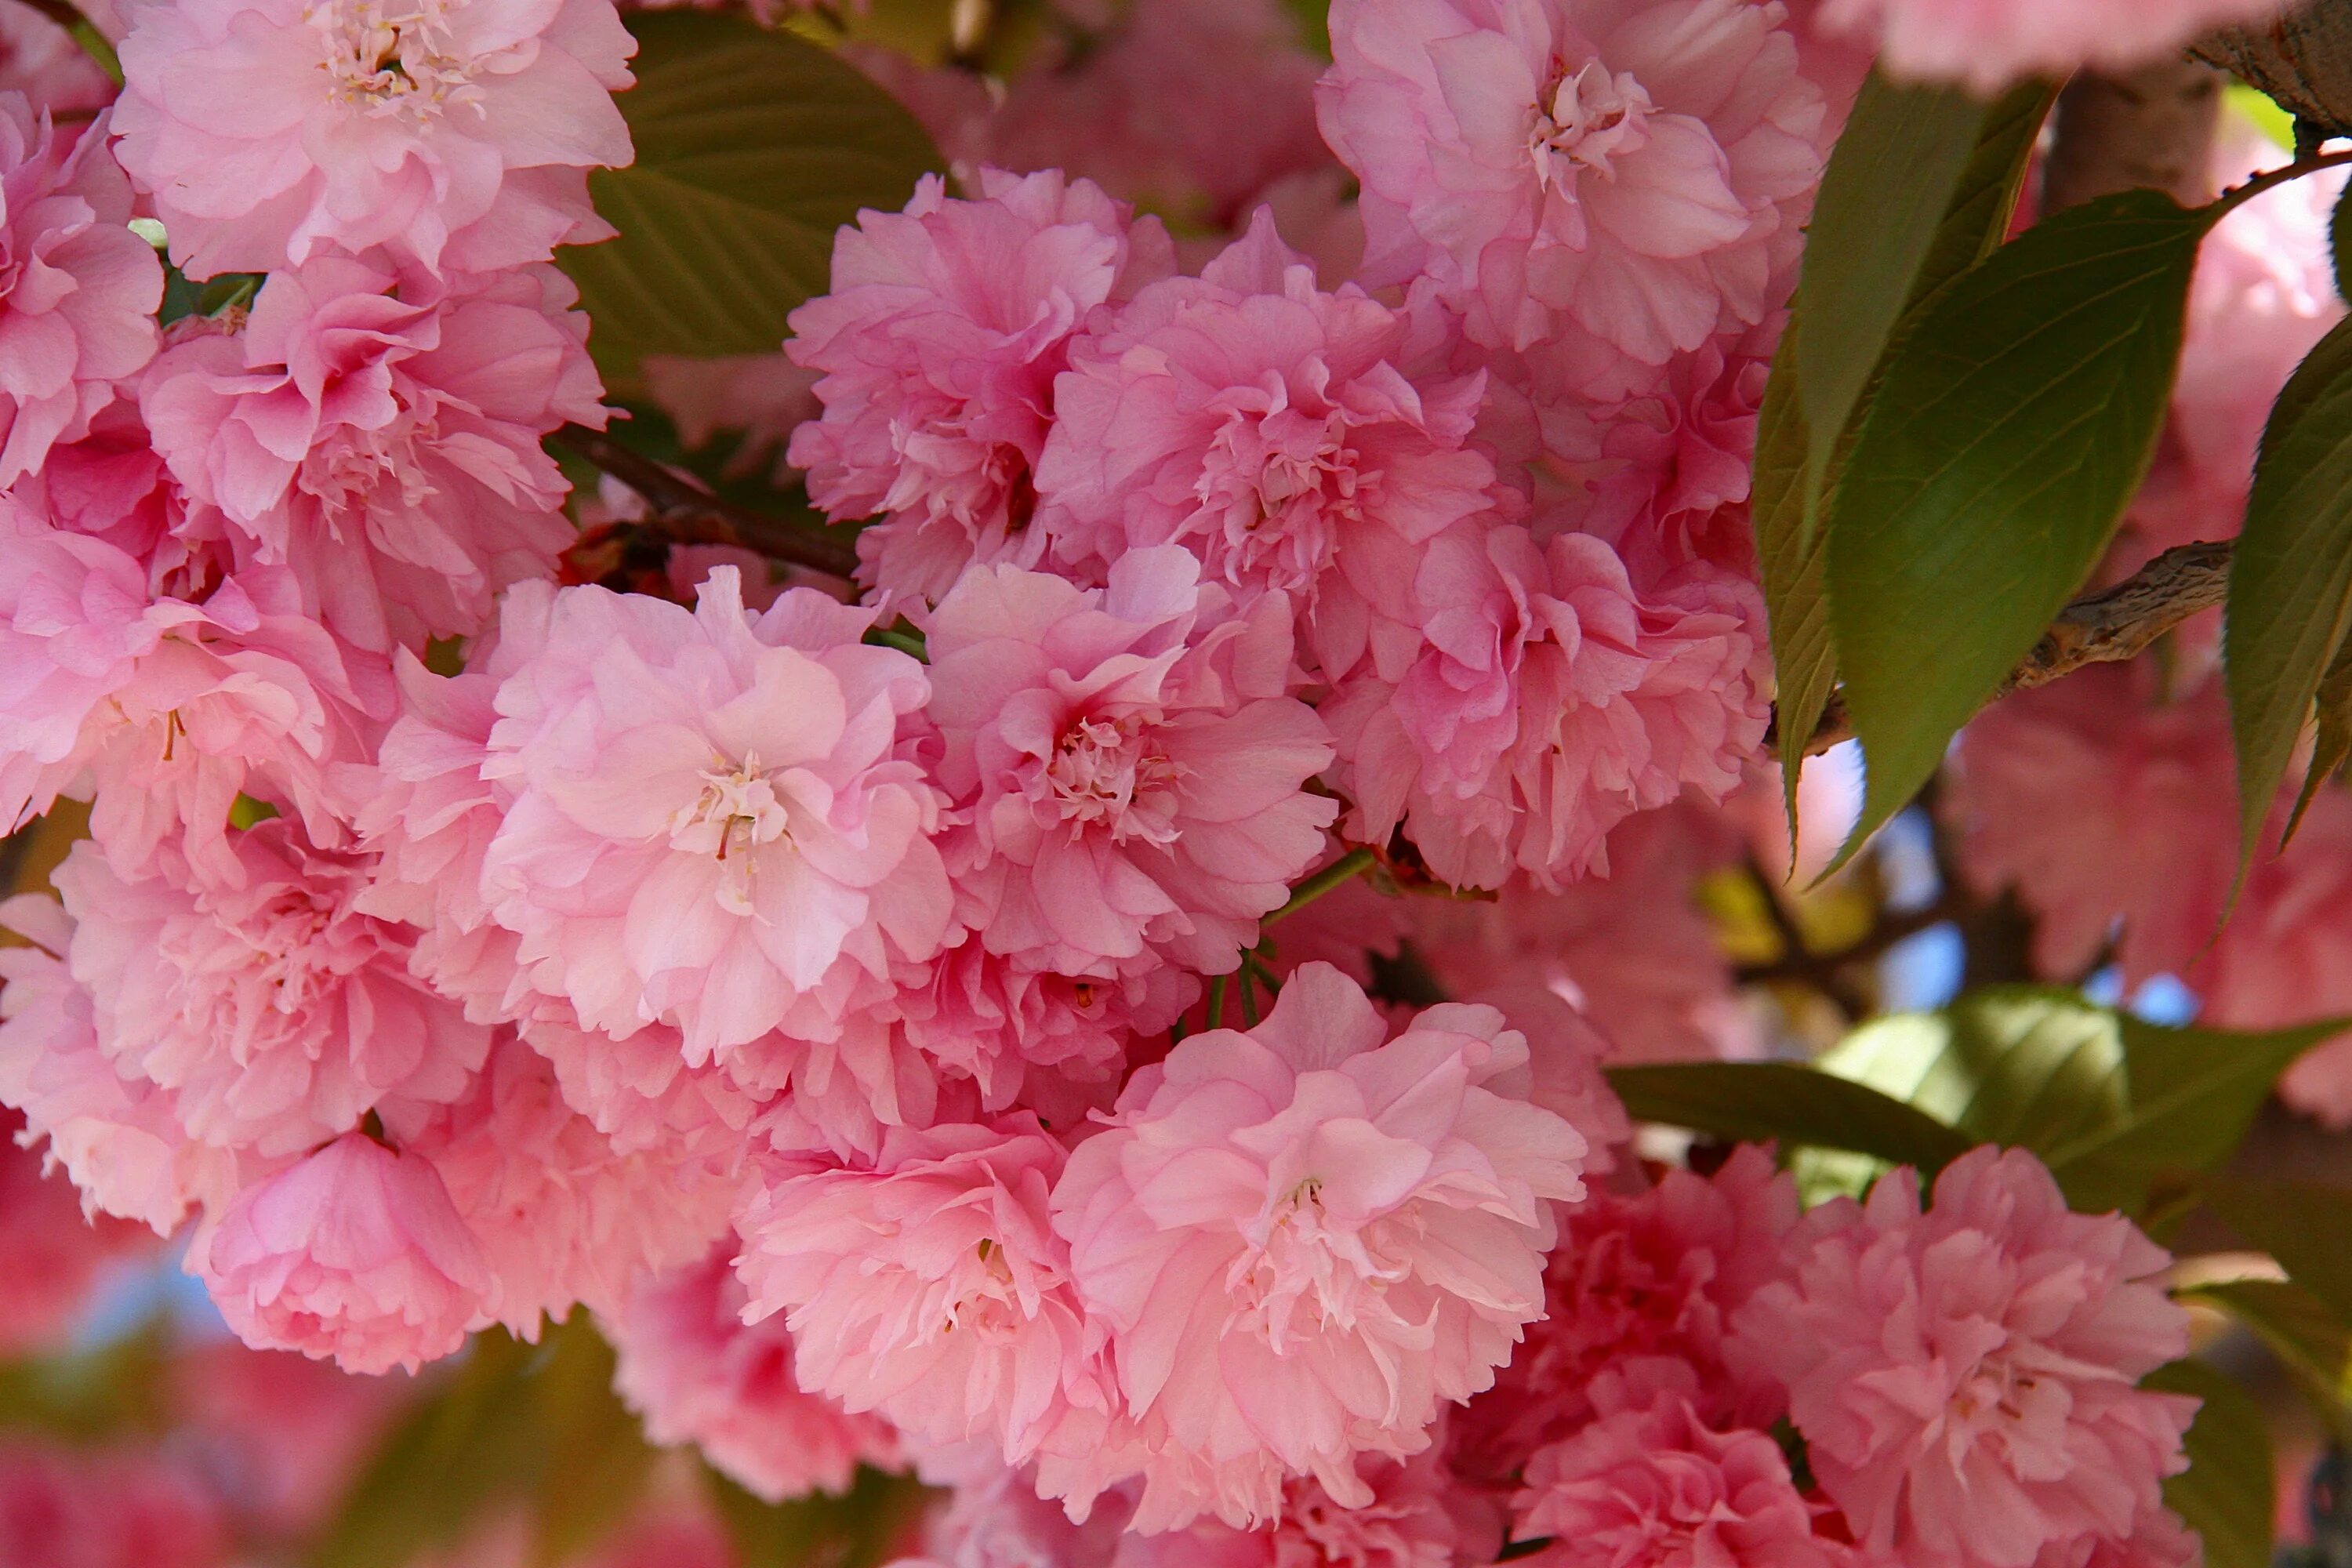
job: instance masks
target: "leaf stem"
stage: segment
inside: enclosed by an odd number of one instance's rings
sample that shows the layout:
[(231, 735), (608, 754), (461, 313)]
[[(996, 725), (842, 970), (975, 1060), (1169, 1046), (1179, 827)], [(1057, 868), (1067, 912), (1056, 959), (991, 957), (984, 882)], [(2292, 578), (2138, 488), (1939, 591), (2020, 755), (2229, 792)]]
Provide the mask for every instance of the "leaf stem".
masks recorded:
[(550, 438), (624, 484), (643, 498), (652, 514), (646, 527), (676, 542), (737, 545), (777, 560), (848, 580), (855, 575), (856, 554), (847, 544), (713, 496), (604, 432), (568, 423)]
[[(2124, 583), (2076, 598), (1996, 689), (1992, 699), (2044, 685), (2088, 664), (2128, 660), (2193, 615), (2224, 603), (2232, 549), (2231, 542), (2200, 542), (2166, 550)], [(1853, 736), (1851, 719), (1840, 696), (1832, 693), (1804, 747), (1806, 756), (1821, 754)], [(1777, 745), (1777, 728), (1769, 728), (1764, 743), (1768, 750)]]
[(2218, 222), (2237, 207), (2276, 186), (2323, 170), (2352, 163), (2352, 150), (2300, 158), (2282, 167), (2255, 175), (2243, 184), (2224, 192), (2208, 207), (2212, 222)]
[(1367, 847), (1358, 847), (1297, 884), (1286, 902), (1265, 918), (1262, 924), (1270, 925), (1284, 919), (1370, 869), (1375, 863), (1376, 858), (1372, 849)]

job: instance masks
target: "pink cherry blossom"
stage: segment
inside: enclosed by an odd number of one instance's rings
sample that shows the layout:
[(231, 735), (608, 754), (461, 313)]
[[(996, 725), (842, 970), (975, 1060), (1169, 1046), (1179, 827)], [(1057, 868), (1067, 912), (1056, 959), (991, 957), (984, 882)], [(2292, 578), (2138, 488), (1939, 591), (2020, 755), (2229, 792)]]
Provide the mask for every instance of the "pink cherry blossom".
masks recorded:
[(187, 1467), (140, 1447), (47, 1447), (19, 1433), (0, 1446), (0, 1563), (53, 1568), (220, 1568), (231, 1562), (226, 1523), (217, 1506)]
[(2168, 700), (2158, 692), (2156, 670), (2145, 661), (2079, 671), (2069, 679), (2008, 698), (1986, 710), (1964, 731), (1946, 805), (1946, 819), (1958, 828), (1959, 862), (1972, 883), (1987, 895), (2011, 886), (2035, 918), (2033, 956), (2037, 968), (2053, 976), (2081, 973), (2113, 942), (2127, 982), (2179, 971), (2203, 952), (2219, 926), (2236, 874), (2237, 837), (2227, 813), (2215, 813), (2212, 803), (2234, 799), (2234, 765), (2226, 704), (2218, 681)]
[(399, 1385), (389, 1381), (348, 1376), (331, 1365), (289, 1352), (253, 1350), (231, 1339), (176, 1349), (169, 1375), (170, 1398), (207, 1454), (236, 1479), (234, 1493), (237, 1510), (279, 1537), (299, 1538), (325, 1524), (358, 1467), (371, 1456), (402, 1410)]
[(157, 338), (152, 316), (162, 298), (163, 272), (152, 247), (125, 226), (133, 205), (129, 184), (110, 157), (103, 122), (77, 142), (60, 137), (19, 92), (0, 92), (0, 487), (39, 468), (53, 444), (86, 435), (92, 416), (117, 396), (117, 384), (139, 372), (155, 352)]
[(1761, 599), (1748, 579), (1697, 560), (1638, 584), (1617, 552), (1591, 534), (1561, 532), (1542, 548), (1517, 526), (1452, 531), (1432, 545), (1417, 592), (1432, 606), (1424, 647), (1399, 681), (1370, 677), (1352, 681), (1324, 709), (1340, 745), (1339, 780), (1357, 806), (1344, 828), (1354, 841), (1380, 842), (1402, 823), (1433, 872), (1454, 886), (1497, 888), (1517, 871), (1546, 890), (1604, 867), (1606, 834), (1625, 817), (1694, 793), (1718, 801), (1737, 787), (1768, 720)]
[(1312, 93), (1318, 63), (1300, 44), (1297, 17), (1276, 0), (1131, 0), (1094, 37), (1044, 47), (1005, 83), (1003, 104), (964, 137), (981, 161), (1019, 170), (1058, 167), (1191, 226), (1233, 226), (1279, 178), (1328, 167), (1330, 155), (1316, 131)]
[[(2184, 978), (2202, 998), (2200, 1021), (2238, 1029), (2270, 1029), (2343, 1016), (2352, 1005), (2346, 955), (2352, 951), (2352, 795), (2331, 784), (2317, 792), (2293, 840), (2274, 855), (2267, 847), (2255, 857), (2235, 910)], [(2352, 1037), (2339, 1036), (2300, 1058), (2278, 1081), (2282, 1100), (2332, 1127), (2352, 1126)]]
[(1460, 1489), (1433, 1448), (1403, 1462), (1381, 1458), (1360, 1462), (1360, 1475), (1371, 1496), (1355, 1506), (1340, 1506), (1312, 1479), (1294, 1479), (1285, 1484), (1280, 1518), (1255, 1531), (1242, 1531), (1215, 1519), (1198, 1520), (1179, 1532), (1121, 1536), (1109, 1568), (1315, 1568), (1344, 1563), (1349, 1568), (1445, 1568), (1494, 1562), (1501, 1547), (1499, 1523), (1475, 1496)]
[(200, 1142), (283, 1159), (352, 1129), (388, 1094), (438, 1100), (457, 1098), (488, 1053), (490, 1033), (408, 974), (409, 932), (353, 908), (370, 870), (365, 858), (312, 847), (283, 818), (236, 834), (230, 848), (243, 874), (235, 885), (209, 884), (162, 855), (142, 877), (124, 878), (88, 845), (78, 846), (53, 878), (76, 923), (69, 957), (75, 978), (91, 993), (99, 1046), (121, 1077), (168, 1089), (184, 1135)]
[(1605, 844), (1608, 868), (1546, 894), (1513, 880), (1493, 902), (1412, 898), (1398, 905), (1407, 938), (1449, 994), (1472, 998), (1503, 986), (1535, 985), (1548, 990), (1585, 1015), (1623, 1060), (1661, 1061), (1743, 1053), (1752, 1034), (1734, 994), (1732, 966), (1696, 897), (1701, 878), (1737, 860), (1740, 847), (1721, 820), (1693, 805), (1679, 805), (1632, 816), (1610, 832)]
[(238, 794), (298, 814), (315, 842), (334, 847), (348, 838), (330, 773), (364, 754), (392, 701), (388, 672), (305, 616), (295, 583), (281, 569), (259, 568), (214, 586), (201, 605), (150, 593), (141, 563), (105, 540), (63, 531), (2, 497), (0, 503), (0, 823), (17, 824), (47, 810), (60, 794), (95, 798), (91, 833), (122, 875), (140, 875), (159, 847), (171, 840), (209, 878), (233, 883), (243, 872), (224, 835)]
[(536, 1339), (543, 1318), (561, 1322), (577, 1301), (607, 1314), (618, 1311), (639, 1279), (699, 1259), (725, 1228), (736, 1185), (732, 1160), (673, 1158), (671, 1148), (625, 1155), (562, 1098), (552, 1065), (511, 1036), (499, 1042), (464, 1100), (444, 1106), (410, 1101), (387, 1106), (383, 1123), (404, 1152), (431, 1164), (480, 1247), (493, 1279), (485, 1310), (524, 1339)]
[(100, 65), (62, 26), (22, 0), (0, 2), (0, 92), (25, 93), (34, 110), (70, 119), (77, 111), (95, 111), (107, 106), (115, 97), (115, 86)]
[(46, 1160), (62, 1168), (80, 1190), (86, 1207), (146, 1224), (162, 1236), (174, 1231), (193, 1205), (216, 1206), (235, 1193), (243, 1162), (234, 1152), (191, 1141), (182, 1126), (173, 1094), (149, 1081), (121, 1078), (100, 1046), (90, 993), (73, 979), (65, 961), (74, 934), (72, 919), (50, 898), (26, 894), (0, 902), (0, 924), (35, 945), (0, 948), (0, 1101), (24, 1111), (28, 1133), (46, 1142)]
[(127, 85), (115, 114), (123, 164), (152, 198), (170, 237), (173, 258), (195, 279), (227, 271), (276, 271), (336, 246), (354, 255), (377, 247), (428, 271), (487, 271), (548, 258), (555, 246), (609, 236), (586, 197), (585, 171), (631, 162), (629, 133), (609, 95), (632, 82), (625, 63), (635, 48), (610, 0), (415, 0), (386, 8), (363, 0), (131, 0), (121, 51)]
[(948, 880), (929, 838), (940, 801), (911, 756), (929, 685), (921, 666), (904, 653), (859, 642), (874, 615), (796, 588), (755, 621), (742, 608), (737, 573), (722, 566), (703, 584), (697, 610), (590, 586), (562, 589), (546, 610), (544, 642), (499, 685), (484, 778), (510, 794), (481, 874), (495, 920), (520, 938), (519, 956), (535, 990), (570, 1004), (583, 1026), (625, 1037), (656, 1021), (677, 1026), (690, 1063), (737, 1048), (780, 1027), (805, 1042), (840, 1040), (849, 1011), (887, 998), (893, 964), (919, 963), (939, 951), (950, 920)]
[(2196, 1402), (2135, 1387), (2138, 1378), (2187, 1352), (2187, 1314), (2149, 1280), (2170, 1258), (2123, 1216), (2072, 1215), (2050, 1173), (2031, 1153), (1982, 1146), (1951, 1163), (1935, 1182), (1932, 1208), (1922, 1214), (1916, 1176), (1906, 1168), (1879, 1180), (1864, 1206), (1840, 1198), (1811, 1211), (1790, 1239), (1790, 1277), (1762, 1287), (1735, 1316), (1732, 1360), (1781, 1384), (1822, 1488), (1842, 1509), (1864, 1552), (1928, 1568), (2025, 1568), (2049, 1549), (2125, 1542), (2160, 1510), (2159, 1479), (2186, 1467), (2179, 1445)]
[[(0, 1251), (13, 1261), (5, 1283), (0, 1283), (0, 1353), (13, 1358), (62, 1349), (79, 1325), (110, 1263), (136, 1261), (139, 1252), (155, 1244), (143, 1230), (117, 1219), (86, 1214), (70, 1181), (28, 1145), (24, 1117), (0, 1112), (0, 1137), (10, 1141), (0, 1152)], [(13, 988), (12, 966), (0, 962), (0, 980)], [(0, 1020), (0, 1039), (10, 1026)]]
[(1093, 581), (1127, 550), (1180, 544), (1201, 558), (1203, 576), (1250, 599), (1271, 590), (1288, 595), (1302, 615), (1304, 640), (1326, 679), (1344, 676), (1382, 628), (1415, 619), (1410, 587), (1422, 546), (1444, 529), (1496, 504), (1494, 465), (1468, 446), (1483, 382), (1477, 375), (1407, 379), (1406, 319), (1349, 285), (1332, 294), (1317, 289), (1312, 268), (1275, 236), (1271, 213), (1260, 208), (1246, 236), (1210, 264), (1201, 279), (1172, 279), (1148, 288), (1071, 350), (1071, 369), (1055, 384), (1055, 422), (1038, 466), (1039, 526), (1051, 534), (1055, 559)]
[(1568, 1212), (1560, 1242), (1546, 1270), (1546, 1311), (1490, 1390), (1454, 1420), (1454, 1465), (1465, 1473), (1499, 1481), (1518, 1469), (1537, 1448), (1563, 1440), (1595, 1417), (1593, 1381), (1610, 1368), (1660, 1358), (1689, 1367), (1694, 1379), (1685, 1402), (1708, 1425), (1767, 1426), (1781, 1413), (1778, 1390), (1767, 1383), (1735, 1378), (1724, 1361), (1724, 1343), (1732, 1314), (1780, 1271), (1782, 1240), (1800, 1217), (1795, 1187), (1762, 1148), (1743, 1144), (1712, 1177), (1671, 1168), (1649, 1190), (1633, 1194), (1601, 1193)]
[(1525, 1487), (1514, 1500), (1514, 1539), (1548, 1543), (1527, 1560), (1541, 1568), (1706, 1568), (1725, 1563), (1748, 1568), (1834, 1568), (1852, 1560), (1851, 1549), (1815, 1532), (1815, 1507), (1800, 1493), (1778, 1443), (1765, 1431), (1742, 1427), (1717, 1428), (1703, 1421), (1694, 1407), (1686, 1382), (1661, 1389), (1651, 1401), (1612, 1412), (1538, 1452), (1528, 1463)]
[(1819, 89), (1797, 73), (1797, 48), (1778, 0), (1337, 0), (1330, 21), (1335, 63), (1319, 89), (1324, 134), (1363, 184), (1367, 286), (1403, 285), (1425, 274), (1478, 342), (1515, 351), (1578, 332), (1649, 365), (1698, 348), (1718, 331), (1756, 324), (1778, 303), (1769, 286), (1781, 257), (1791, 254), (1824, 157), (1825, 108)]
[(1102, 1430), (1108, 1405), (1096, 1340), (1071, 1289), (1067, 1245), (1052, 1229), (1046, 1200), (1066, 1154), (1025, 1115), (998, 1125), (967, 1124), (887, 1133), (874, 1169), (821, 1169), (768, 1180), (740, 1222), (746, 1247), (738, 1266), (751, 1297), (747, 1314), (784, 1313), (803, 1386), (838, 1400), (851, 1412), (876, 1411), (908, 1434), (943, 1447), (986, 1436), (1001, 1445), (1008, 1463), (1023, 1464), (1043, 1441), (1081, 1442)]
[(647, 1437), (663, 1444), (693, 1443), (711, 1464), (761, 1498), (774, 1502), (816, 1490), (845, 1491), (859, 1464), (895, 1465), (898, 1456), (897, 1434), (874, 1415), (850, 1415), (830, 1398), (803, 1391), (795, 1376), (793, 1345), (780, 1317), (746, 1327), (740, 1321), (747, 1297), (722, 1248), (698, 1263), (639, 1286), (621, 1315), (606, 1324), (618, 1355), (615, 1389), (644, 1418)]
[(552, 268), (523, 268), (420, 300), (384, 270), (337, 256), (271, 277), (240, 332), (200, 334), (167, 351), (145, 375), (140, 405), (156, 445), (190, 496), (236, 542), (238, 560), (288, 564), (323, 621), (354, 644), (374, 649), (479, 631), (492, 615), (492, 595), (520, 578), (553, 576), (556, 556), (575, 536), (560, 509), (568, 487), (540, 437), (568, 420), (601, 426), (600, 385), (585, 354), (586, 318), (568, 309), (577, 293)]
[(1336, 804), (1302, 787), (1331, 760), (1329, 739), (1312, 710), (1290, 696), (1291, 609), (1276, 594), (1235, 615), (1223, 591), (1202, 585), (1192, 556), (1165, 545), (1122, 556), (1099, 591), (1004, 565), (974, 569), (940, 604), (929, 623), (935, 717), (945, 746), (937, 776), (971, 826), (949, 847), (968, 923), (990, 950), (1070, 977), (1110, 979), (1166, 960), (1202, 973), (1229, 972), (1287, 889), (1322, 855)]
[(1342, 1508), (1371, 1499), (1355, 1467), (1358, 1455), (1408, 1456), (1424, 1447), (1440, 1405), (1481, 1392), (1541, 1306), (1540, 1259), (1555, 1237), (1551, 1202), (1579, 1198), (1583, 1135), (1553, 1114), (1486, 1086), (1524, 1063), (1525, 1043), (1491, 1007), (1445, 1006), (1427, 1010), (1394, 1040), (1362, 991), (1328, 965), (1307, 965), (1288, 979), (1266, 1021), (1249, 1033), (1220, 1029), (1187, 1037), (1160, 1062), (1133, 1074), (1108, 1127), (1078, 1144), (1054, 1194), (1055, 1226), (1071, 1244), (1071, 1269), (1082, 1304), (1105, 1325), (1128, 1425), (1086, 1481), (1124, 1466), (1144, 1478), (1139, 1530), (1174, 1528), (1206, 1511), (1244, 1530), (1276, 1515), (1285, 1475), (1312, 1475)]
[(244, 1192), (194, 1244), (191, 1261), (234, 1330), (251, 1346), (296, 1350), (363, 1374), (417, 1365), (454, 1352), (480, 1319), (490, 1279), (483, 1257), (432, 1166), (415, 1155), (391, 1150), (362, 1134), (352, 1132)]
[(938, 597), (972, 559), (1034, 562), (1038, 542), (1025, 531), (1035, 502), (1033, 477), (1054, 414), (1054, 380), (1092, 310), (1174, 270), (1172, 249), (1156, 219), (1138, 220), (1094, 184), (1050, 172), (1021, 177), (982, 170), (979, 200), (950, 199), (940, 180), (927, 176), (902, 214), (866, 213), (836, 237), (829, 292), (793, 311), (787, 352), (796, 363), (815, 373), (824, 417), (799, 426), (789, 447), (793, 466), (807, 470), (810, 500), (835, 521), (880, 518), (858, 536), (865, 577), (893, 595)]
[(2036, 74), (2062, 78), (2082, 66), (2121, 69), (2167, 57), (2200, 32), (2223, 24), (2260, 22), (2284, 8), (2284, 0), (2158, 0), (2154, 4), (2126, 4), (2119, 0), (2077, 0), (2062, 5), (2033, 0), (1825, 0), (1819, 16), (1822, 28), (1877, 45), (1884, 66), (1897, 77), (1961, 81), (1985, 95), (2021, 77)]

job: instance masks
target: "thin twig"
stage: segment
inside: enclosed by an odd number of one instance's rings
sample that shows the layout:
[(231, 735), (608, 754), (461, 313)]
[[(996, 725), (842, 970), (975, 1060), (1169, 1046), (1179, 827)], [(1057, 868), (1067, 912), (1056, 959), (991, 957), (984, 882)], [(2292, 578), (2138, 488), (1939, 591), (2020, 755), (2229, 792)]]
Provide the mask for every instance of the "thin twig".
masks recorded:
[[(2089, 664), (2128, 660), (2191, 616), (2224, 603), (2232, 546), (2229, 542), (2200, 542), (2166, 550), (2124, 583), (2075, 599), (1993, 693), (1993, 699), (2044, 685)], [(1808, 756), (1822, 753), (1853, 736), (1852, 721), (1842, 698), (1833, 692), (1804, 749)], [(1768, 730), (1767, 747), (1777, 745), (1777, 730)]]
[(785, 563), (850, 579), (856, 566), (856, 552), (849, 545), (708, 494), (659, 464), (602, 432), (567, 424), (554, 434), (553, 439), (637, 493), (650, 510), (650, 527), (679, 543), (737, 545)]
[(1265, 918), (1263, 923), (1270, 925), (1286, 918), (1373, 867), (1377, 858), (1370, 847), (1358, 847), (1298, 883), (1286, 901)]
[(1811, 951), (1800, 924), (1780, 898), (1772, 878), (1751, 858), (1743, 867), (1783, 951), (1781, 963), (1801, 977), (1852, 1021), (1869, 1013), (1867, 1002), (1835, 967), (1836, 961), (1822, 963)]

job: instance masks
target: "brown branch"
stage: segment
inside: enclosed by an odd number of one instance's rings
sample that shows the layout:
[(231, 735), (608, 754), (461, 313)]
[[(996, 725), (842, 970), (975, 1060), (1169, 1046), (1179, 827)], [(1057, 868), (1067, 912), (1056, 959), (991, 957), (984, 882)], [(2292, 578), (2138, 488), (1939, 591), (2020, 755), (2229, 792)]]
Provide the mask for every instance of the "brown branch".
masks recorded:
[(635, 492), (650, 510), (649, 527), (669, 540), (681, 543), (736, 545), (776, 560), (849, 580), (854, 574), (857, 558), (851, 545), (709, 494), (659, 464), (603, 433), (577, 425), (566, 425), (553, 435), (553, 439)]
[[(2193, 615), (2224, 603), (2232, 545), (2221, 542), (2191, 543), (2165, 551), (2124, 583), (2075, 599), (1994, 692), (1992, 699), (2044, 685), (2089, 664), (2128, 660)], [(1853, 736), (1852, 723), (1842, 699), (1833, 693), (1805, 747), (1805, 755), (1820, 754)], [(1777, 747), (1777, 729), (1767, 729), (1766, 747)]]

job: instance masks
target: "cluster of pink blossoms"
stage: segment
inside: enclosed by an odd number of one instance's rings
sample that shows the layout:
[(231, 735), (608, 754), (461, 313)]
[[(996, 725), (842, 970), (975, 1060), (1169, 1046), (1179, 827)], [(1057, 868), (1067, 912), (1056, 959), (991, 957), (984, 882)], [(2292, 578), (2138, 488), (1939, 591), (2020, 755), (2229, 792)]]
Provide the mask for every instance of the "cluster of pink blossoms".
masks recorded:
[[(2070, 1217), (2038, 1164), (1985, 1150), (1946, 1171), (1925, 1214), (1906, 1176), (1805, 1217), (1760, 1150), (1706, 1177), (1641, 1166), (1599, 1059), (1699, 1052), (1739, 1036), (1699, 916), (1643, 888), (1683, 888), (1737, 852), (1711, 808), (1749, 779), (1770, 686), (1748, 521), (1748, 453), (1810, 205), (1853, 73), (1777, 0), (1339, 0), (1319, 73), (1256, 0), (1138, 0), (1096, 53), (1042, 67), (975, 111), (898, 72), (961, 165), (840, 233), (828, 291), (794, 311), (788, 358), (726, 366), (820, 510), (857, 531), (858, 583), (781, 585), (746, 552), (679, 552), (644, 583), (566, 580), (575, 518), (627, 502), (574, 497), (542, 440), (608, 416), (557, 247), (603, 238), (586, 174), (626, 163), (630, 39), (611, 0), (138, 0), (124, 11), (122, 92), (72, 135), (21, 93), (0, 94), (0, 826), (87, 800), (90, 826), (41, 896), (0, 904), (0, 1096), (94, 1211), (170, 1232), (240, 1337), (373, 1373), (450, 1355), (474, 1330), (596, 1312), (645, 1425), (773, 1499), (902, 1464), (954, 1490), (929, 1547), (944, 1563), (1468, 1564), (1514, 1544), (1554, 1568), (1758, 1562), (1797, 1568), (2076, 1568), (2095, 1556), (2179, 1568), (2186, 1539), (2158, 1500), (2188, 1408), (2134, 1384), (2183, 1347), (2180, 1317), (2146, 1280), (2163, 1257), (2123, 1220)], [(1318, 870), (1373, 850), (1397, 876), (1496, 896), (1402, 914), (1357, 886), (1268, 933)], [(1367, 949), (1448, 952), (1465, 998), (1413, 1010), (1374, 1001)], [(186, 282), (255, 272), (238, 302), (160, 323), (168, 259)], [(1958, 1539), (1964, 1495), (2024, 1498), (2000, 1541)], [(1220, 233), (1178, 247), (1140, 197)]]

